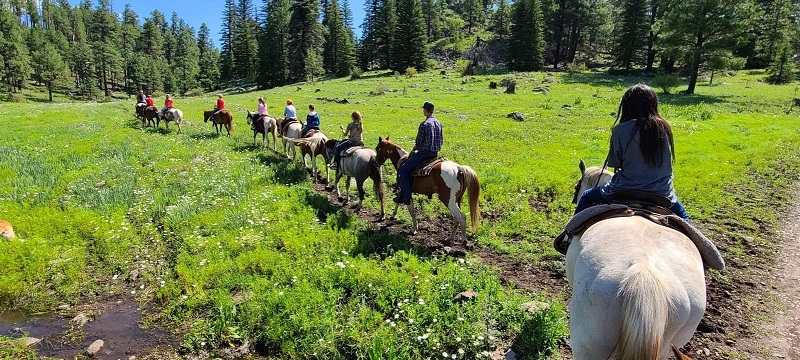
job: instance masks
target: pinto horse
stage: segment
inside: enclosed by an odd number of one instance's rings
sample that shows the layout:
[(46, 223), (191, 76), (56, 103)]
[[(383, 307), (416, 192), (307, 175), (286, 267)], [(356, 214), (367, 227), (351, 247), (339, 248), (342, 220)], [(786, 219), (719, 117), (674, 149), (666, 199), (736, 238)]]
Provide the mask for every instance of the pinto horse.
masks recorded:
[[(233, 116), (232, 112), (227, 109), (222, 109), (214, 115), (212, 122), (218, 135), (221, 134), (224, 125), (227, 131), (227, 136), (230, 137), (233, 130), (232, 127)], [(204, 122), (208, 122), (209, 118), (213, 112), (213, 110), (205, 110), (204, 113)]]
[[(446, 205), (453, 216), (454, 224), (448, 240), (452, 242), (460, 237), (463, 244), (467, 245), (466, 222), (466, 217), (461, 210), (461, 204), (465, 192), (469, 192), (470, 217), (473, 231), (477, 231), (480, 215), (479, 202), (480, 186), (478, 176), (470, 166), (463, 166), (451, 161), (445, 161), (436, 165), (428, 176), (414, 178), (413, 193), (432, 196), (436, 194), (442, 203)], [(387, 159), (391, 161), (396, 170), (402, 157), (407, 156), (407, 152), (397, 145), (389, 141), (389, 136), (385, 139), (380, 138), (376, 150), (378, 164), (383, 165)], [(416, 235), (417, 227), (417, 222), (412, 200), (408, 208), (412, 218), (412, 226), (411, 233)], [(396, 204), (392, 217), (395, 218), (399, 206)]]
[[(648, 360), (666, 359), (673, 353), (680, 359), (684, 359), (677, 349), (688, 342), (702, 319), (706, 305), (706, 285), (702, 258), (696, 246), (682, 233), (637, 216), (612, 218), (600, 221), (573, 238), (567, 252), (566, 265), (567, 278), (572, 287), (570, 310), (570, 342), (575, 360), (594, 359)], [(613, 174), (596, 167), (586, 169), (582, 161), (580, 167), (582, 175), (575, 190), (575, 200), (579, 201), (585, 190), (607, 183)]]
[(135, 106), (135, 114), (136, 118), (141, 119), (143, 122), (144, 118), (144, 111), (147, 106), (146, 104), (142, 103), (137, 103)]
[[(180, 134), (182, 133), (181, 124), (183, 121), (183, 115), (182, 111), (176, 108), (172, 108), (167, 110), (164, 114), (164, 119), (167, 130), (169, 130), (169, 121), (175, 121), (178, 128), (178, 133)], [(158, 121), (156, 126), (158, 127), (161, 121)]]
[(329, 167), (326, 165), (330, 162), (326, 148), (326, 144), (328, 140), (325, 134), (319, 131), (310, 136), (311, 137), (297, 139), (284, 137), (284, 139), (300, 147), (302, 161), (307, 168), (306, 156), (307, 154), (311, 158), (313, 183), (317, 183), (317, 164), (316, 160), (317, 156), (323, 156), (326, 172), (326, 182), (329, 178)]
[(262, 116), (257, 113), (254, 113), (248, 110), (247, 115), (247, 120), (248, 124), (253, 126), (253, 144), (256, 145), (256, 137), (258, 133), (262, 133), (262, 140), (264, 144), (264, 147), (268, 147), (267, 133), (271, 133), (273, 140), (273, 150), (277, 152), (277, 132), (276, 119), (268, 116)]

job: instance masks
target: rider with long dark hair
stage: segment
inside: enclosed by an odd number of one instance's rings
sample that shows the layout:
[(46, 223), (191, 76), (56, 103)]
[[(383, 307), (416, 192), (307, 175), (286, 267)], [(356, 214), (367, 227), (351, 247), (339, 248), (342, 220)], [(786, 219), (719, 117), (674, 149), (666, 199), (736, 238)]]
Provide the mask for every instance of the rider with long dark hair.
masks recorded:
[(622, 98), (619, 115), (620, 122), (612, 131), (609, 153), (607, 159), (607, 166), (617, 169), (609, 184), (585, 191), (579, 201), (575, 214), (597, 203), (601, 203), (616, 192), (630, 190), (647, 192), (663, 196), (669, 199), (672, 204), (669, 210), (688, 221), (688, 214), (676, 195), (673, 184), (674, 143), (672, 130), (667, 122), (658, 113), (658, 97), (654, 90), (645, 84), (638, 84), (628, 89)]

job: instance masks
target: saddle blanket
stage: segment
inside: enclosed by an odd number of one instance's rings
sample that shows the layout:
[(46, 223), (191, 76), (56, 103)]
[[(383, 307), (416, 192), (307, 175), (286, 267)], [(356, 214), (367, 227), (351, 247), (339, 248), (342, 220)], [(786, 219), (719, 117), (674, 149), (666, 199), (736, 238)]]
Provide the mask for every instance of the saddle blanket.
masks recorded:
[(640, 216), (657, 224), (671, 228), (680, 232), (689, 238), (694, 244), (698, 250), (706, 267), (717, 270), (722, 270), (725, 266), (725, 262), (718, 248), (696, 228), (681, 218), (670, 213), (650, 208), (645, 209), (632, 207), (624, 204), (613, 203), (593, 206), (575, 215), (568, 223), (565, 229), (566, 239), (562, 240), (567, 243), (559, 245), (563, 248), (568, 247), (572, 237), (580, 234), (593, 225), (603, 220), (618, 217)]
[(353, 155), (357, 150), (363, 149), (366, 147), (362, 146), (352, 146), (343, 151), (341, 155), (342, 158), (347, 158)]

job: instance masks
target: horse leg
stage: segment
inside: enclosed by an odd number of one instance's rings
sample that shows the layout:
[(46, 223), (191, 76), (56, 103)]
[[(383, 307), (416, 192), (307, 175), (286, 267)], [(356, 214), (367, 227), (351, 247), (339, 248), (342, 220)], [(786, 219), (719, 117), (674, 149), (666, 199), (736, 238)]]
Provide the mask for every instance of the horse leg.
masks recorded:
[(275, 128), (273, 128), (273, 130), (271, 132), (273, 140), (273, 151), (277, 152), (277, 137), (275, 132)]
[(395, 206), (392, 215), (390, 216), (390, 220), (394, 221), (396, 218), (399, 207), (399, 203), (395, 203)]
[[(311, 155), (312, 175), (312, 181), (315, 185), (316, 184), (318, 179), (317, 173), (316, 158), (314, 151), (312, 151)], [(305, 156), (304, 158), (304, 164), (305, 162)]]
[(454, 222), (451, 234), (450, 240), (455, 241), (460, 235), (464, 237), (460, 238), (465, 246), (467, 241), (466, 232), (466, 216), (460, 209), (458, 196), (459, 188), (452, 188), (447, 192), (440, 192), (439, 197), (442, 202), (446, 204), (452, 215)]
[(178, 134), (181, 134), (182, 133), (181, 124), (181, 120), (178, 120), (176, 123), (176, 124), (178, 128)]
[(412, 199), (408, 206), (408, 209), (412, 219), (412, 222), (411, 235), (416, 235), (417, 231), (417, 221), (413, 203), (413, 196)]
[(345, 195), (345, 199), (343, 203), (345, 204), (349, 203), (349, 191), (351, 183), (351, 176), (346, 176)]
[(360, 212), (363, 200), (365, 196), (364, 189), (363, 187), (365, 179), (358, 179), (357, 177), (356, 182), (359, 200), (356, 209), (356, 213)]

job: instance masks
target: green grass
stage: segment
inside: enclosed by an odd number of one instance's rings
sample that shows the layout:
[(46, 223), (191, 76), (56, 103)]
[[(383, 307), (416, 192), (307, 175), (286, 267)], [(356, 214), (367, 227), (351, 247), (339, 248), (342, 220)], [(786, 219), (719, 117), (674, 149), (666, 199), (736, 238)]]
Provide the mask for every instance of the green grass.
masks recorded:
[[(6, 104), (0, 110), (4, 141), (0, 146), (0, 218), (13, 222), (20, 241), (0, 242), (0, 309), (48, 310), (62, 303), (84, 302), (113, 293), (129, 293), (143, 301), (154, 299), (163, 311), (157, 321), (181, 332), (184, 347), (197, 352), (252, 338), (263, 354), (283, 358), (431, 358), (455, 354), (457, 358), (474, 358), (515, 341), (533, 358), (547, 357), (566, 332), (566, 314), (559, 301), (505, 287), (495, 272), (471, 256), (465, 260), (434, 257), (401, 234), (372, 229), (368, 224), (329, 205), (325, 196), (315, 193), (301, 164), (290, 164), (269, 151), (253, 147), (243, 108), (255, 108), (257, 96), (265, 96), (273, 114), (281, 114), (285, 98), (292, 98), (303, 116), (308, 103), (316, 103), (325, 133), (336, 134), (354, 109), (363, 112), (366, 143), (374, 147), (379, 136), (387, 136), (407, 148), (412, 147), (423, 100), (434, 101), (445, 128), (444, 157), (474, 167), (482, 181), (482, 211), (489, 215), (476, 235), (477, 243), (521, 261), (558, 269), (562, 260), (549, 246), (571, 213), (572, 188), (578, 175), (578, 159), (598, 166), (604, 159), (614, 111), (624, 88), (644, 79), (588, 73), (565, 77), (557, 74), (548, 95), (531, 92), (546, 77), (545, 73), (517, 74), (517, 96), (488, 89), (488, 81), (498, 81), (502, 76), (463, 78), (424, 74), (409, 78), (370, 73), (357, 82), (341, 79), (225, 97), (235, 114), (233, 138), (215, 137), (211, 126), (202, 122), (201, 111), (214, 103), (215, 97), (175, 99), (189, 121), (182, 133), (139, 129), (128, 102), (97, 104)], [(777, 210), (769, 206), (784, 199), (800, 165), (798, 114), (786, 114), (791, 86), (770, 86), (758, 81), (764, 74), (741, 74), (712, 87), (699, 85), (697, 96), (663, 95), (661, 113), (670, 121), (676, 136), (676, 188), (692, 216), (710, 229), (715, 238), (757, 236), (764, 226), (774, 226)], [(519, 305), (535, 299), (551, 302), (549, 310), (529, 315)], [(477, 300), (455, 305), (452, 297), (465, 289), (478, 292)], [(426, 219), (447, 213), (436, 201), (425, 204)], [(725, 246), (729, 257), (745, 257), (743, 247)], [(526, 114), (527, 120), (519, 123), (505, 117), (514, 110)], [(348, 98), (348, 106), (316, 99), (320, 98)], [(371, 96), (371, 90), (388, 89), (385, 95)], [(366, 206), (376, 209), (377, 203), (370, 194)], [(134, 268), (141, 274), (134, 280), (129, 277)], [(392, 169), (386, 169), (385, 178), (394, 179)]]

